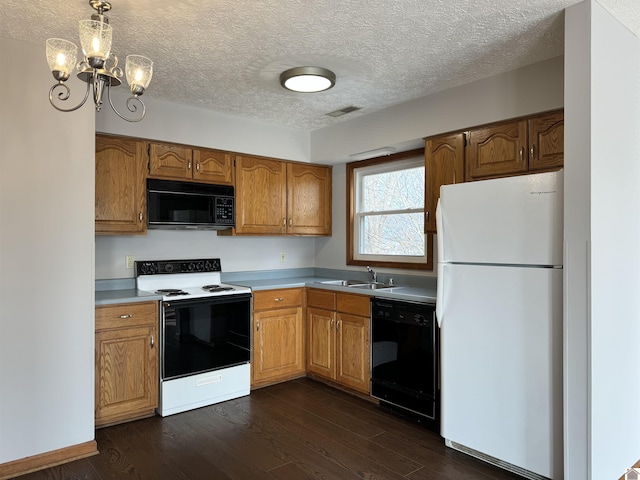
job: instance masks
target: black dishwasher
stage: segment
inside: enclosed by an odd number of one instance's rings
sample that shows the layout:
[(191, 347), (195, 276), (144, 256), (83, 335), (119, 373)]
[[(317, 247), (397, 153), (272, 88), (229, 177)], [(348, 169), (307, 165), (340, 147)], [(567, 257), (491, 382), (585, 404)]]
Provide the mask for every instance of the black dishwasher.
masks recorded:
[(371, 361), (372, 365), (371, 386), (371, 395), (380, 400), (380, 405), (397, 411), (408, 414), (416, 419), (437, 427), (439, 423), (439, 330), (435, 317), (435, 305), (377, 298), (372, 298), (371, 303)]

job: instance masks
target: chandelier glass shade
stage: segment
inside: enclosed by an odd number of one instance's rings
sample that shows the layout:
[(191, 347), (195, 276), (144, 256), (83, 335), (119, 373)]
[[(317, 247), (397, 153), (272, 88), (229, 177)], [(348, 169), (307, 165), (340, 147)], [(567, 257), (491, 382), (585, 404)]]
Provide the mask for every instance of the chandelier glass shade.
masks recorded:
[[(118, 66), (118, 58), (111, 52), (112, 30), (104, 13), (112, 8), (109, 2), (101, 0), (89, 0), (89, 4), (99, 13), (92, 15), (91, 20), (80, 20), (79, 25), (79, 35), (83, 53), (83, 60), (76, 64), (79, 48), (73, 43), (63, 39), (51, 38), (46, 41), (46, 55), (49, 67), (57, 83), (50, 88), (49, 98), (52, 106), (60, 111), (66, 112), (75, 111), (85, 104), (92, 89), (96, 111), (100, 111), (103, 103), (103, 95), (106, 90), (109, 104), (115, 113), (123, 119), (132, 122), (140, 121), (145, 115), (146, 109), (140, 97), (148, 87), (153, 74), (153, 61), (141, 55), (130, 55), (126, 57), (125, 68), (126, 77), (132, 96), (127, 99), (126, 107), (134, 116), (124, 116), (113, 105), (110, 94), (111, 87), (119, 86), (124, 75), (122, 68)], [(69, 108), (63, 108), (59, 104), (68, 100), (70, 96), (70, 90), (66, 83), (74, 69), (77, 69), (77, 77), (87, 84), (84, 99), (76, 106)]]

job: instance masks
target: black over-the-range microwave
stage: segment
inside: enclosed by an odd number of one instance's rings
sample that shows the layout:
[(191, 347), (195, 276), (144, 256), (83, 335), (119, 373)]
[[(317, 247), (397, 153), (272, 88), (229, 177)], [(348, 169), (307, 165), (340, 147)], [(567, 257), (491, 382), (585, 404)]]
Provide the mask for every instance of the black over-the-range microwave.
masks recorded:
[(229, 228), (235, 226), (235, 211), (234, 186), (217, 185), (188, 182), (147, 179), (147, 206), (148, 210), (147, 221), (148, 229), (203, 229), (217, 230)]

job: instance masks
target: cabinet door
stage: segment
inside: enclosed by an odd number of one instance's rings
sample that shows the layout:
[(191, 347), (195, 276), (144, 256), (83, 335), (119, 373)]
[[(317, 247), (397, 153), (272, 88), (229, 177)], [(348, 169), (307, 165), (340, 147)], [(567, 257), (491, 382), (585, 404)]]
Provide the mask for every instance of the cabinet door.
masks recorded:
[(307, 371), (323, 376), (330, 379), (335, 379), (335, 373), (336, 369), (335, 360), (335, 312), (314, 308), (307, 308), (307, 315), (308, 320), (307, 325)]
[(149, 145), (149, 175), (156, 178), (173, 179), (179, 180), (192, 178), (192, 149), (181, 145), (153, 143)]
[(147, 160), (145, 143), (131, 139), (97, 135), (96, 140), (95, 173), (95, 234), (146, 234), (146, 168)]
[(313, 165), (288, 163), (287, 168), (287, 233), (295, 235), (331, 235), (331, 226), (332, 204), (331, 200), (332, 184), (332, 167)]
[(234, 185), (234, 179), (233, 154), (228, 152), (208, 149), (193, 149), (193, 179), (214, 184), (221, 184)]
[(562, 110), (535, 117), (529, 119), (529, 170), (536, 171), (562, 168), (564, 156), (564, 115)]
[(444, 185), (459, 183), (464, 181), (464, 132), (428, 138), (425, 143), (425, 229), (425, 233), (436, 233), (435, 211), (439, 197), (440, 187)]
[(475, 129), (468, 132), (466, 152), (467, 180), (475, 180), (492, 177), (498, 177), (527, 172), (528, 168), (528, 155), (526, 155), (527, 143), (527, 120), (507, 122), (487, 127)]
[(157, 406), (158, 392), (158, 370), (155, 344), (157, 336), (157, 326), (142, 326), (96, 332), (95, 344), (96, 354), (95, 377), (95, 425), (100, 426), (152, 413)]
[(236, 156), (236, 234), (284, 234), (286, 230), (286, 162), (266, 159), (242, 156)]
[(341, 313), (337, 313), (336, 363), (336, 381), (344, 385), (367, 394), (370, 390), (370, 317), (362, 317)]
[(254, 313), (253, 349), (252, 368), (252, 386), (302, 375), (304, 371), (303, 338), (302, 307), (263, 311)]

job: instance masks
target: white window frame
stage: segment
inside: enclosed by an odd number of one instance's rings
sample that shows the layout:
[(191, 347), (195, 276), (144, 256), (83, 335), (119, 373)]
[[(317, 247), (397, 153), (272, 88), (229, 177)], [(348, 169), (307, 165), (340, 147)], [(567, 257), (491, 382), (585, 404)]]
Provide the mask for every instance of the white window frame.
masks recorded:
[(400, 160), (385, 162), (367, 166), (358, 167), (354, 169), (354, 180), (353, 184), (354, 194), (353, 239), (353, 259), (360, 262), (423, 264), (427, 263), (428, 248), (426, 234), (424, 241), (424, 255), (376, 255), (359, 253), (363, 241), (362, 236), (362, 226), (365, 217), (379, 215), (387, 215), (413, 213), (420, 213), (424, 220), (424, 202), (421, 208), (364, 212), (362, 210), (362, 180), (365, 176), (419, 167), (425, 168), (423, 155)]

